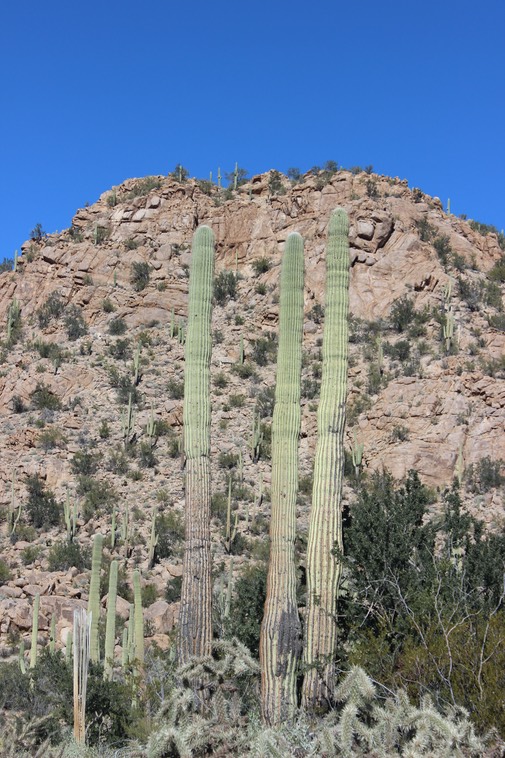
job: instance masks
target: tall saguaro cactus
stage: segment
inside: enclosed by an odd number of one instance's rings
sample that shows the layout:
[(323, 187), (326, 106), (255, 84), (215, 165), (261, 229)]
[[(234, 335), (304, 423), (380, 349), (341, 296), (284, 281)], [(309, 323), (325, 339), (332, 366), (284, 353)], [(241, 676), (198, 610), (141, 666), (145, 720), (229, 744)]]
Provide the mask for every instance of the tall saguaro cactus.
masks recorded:
[(186, 663), (191, 656), (210, 655), (212, 639), (211, 598), (210, 503), (211, 499), (210, 482), (210, 365), (212, 344), (211, 331), (212, 297), (214, 266), (214, 234), (208, 226), (201, 226), (196, 230), (193, 241), (190, 269), (188, 317), (185, 347), (185, 371), (183, 416), (184, 450), (186, 466), (185, 546), (184, 551), (178, 649), (179, 663)]
[(348, 361), (348, 309), (349, 271), (348, 216), (340, 207), (333, 212), (329, 224), (326, 257), (327, 272), (321, 393), (317, 416), (318, 437), (315, 457), (314, 478), (307, 550), (307, 605), (304, 646), (304, 662), (306, 670), (302, 693), (304, 707), (309, 710), (325, 708), (333, 690), (334, 682), (334, 659), (337, 637), (336, 615), (338, 586), (341, 574), (341, 565), (335, 551), (342, 549), (342, 532), (341, 499), (344, 462), (344, 436)]
[(304, 248), (301, 236), (295, 233), (288, 236), (282, 264), (280, 295), (279, 339), (275, 396), (272, 429), (272, 474), (270, 540), (270, 556), (264, 617), (261, 628), (260, 649), (262, 684), (262, 715), (266, 724), (276, 724), (294, 717), (297, 705), (296, 690), (297, 665), (300, 652), (301, 629), (297, 606), (296, 593), (295, 543), (296, 533), (296, 501), (298, 485), (298, 443), (301, 419), (300, 400), (304, 294)]

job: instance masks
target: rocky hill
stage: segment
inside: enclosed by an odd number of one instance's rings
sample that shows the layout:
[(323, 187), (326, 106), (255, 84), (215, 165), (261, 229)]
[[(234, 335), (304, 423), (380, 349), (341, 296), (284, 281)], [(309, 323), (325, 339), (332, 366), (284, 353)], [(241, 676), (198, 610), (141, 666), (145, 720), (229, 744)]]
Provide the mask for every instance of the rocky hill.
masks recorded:
[[(270, 465), (267, 446), (274, 385), (280, 261), (285, 239), (294, 230), (305, 239), (306, 274), (299, 528), (302, 535), (307, 526), (324, 319), (325, 237), (330, 212), (340, 204), (349, 212), (351, 227), (351, 335), (347, 445), (364, 444), (362, 472), (387, 469), (400, 479), (412, 467), (435, 492), (450, 483), (456, 474), (463, 480), (466, 506), (492, 528), (503, 527), (503, 493), (499, 461), (505, 448), (503, 235), (444, 212), (440, 201), (387, 176), (340, 170), (307, 175), (295, 183), (274, 171), (254, 178), (232, 192), (201, 181), (156, 177), (131, 179), (103, 194), (95, 204), (78, 210), (68, 230), (46, 236), (39, 229), (24, 246), (15, 271), (0, 274), (0, 320), (10, 328), (2, 343), (0, 382), (1, 539), (0, 636), (4, 656), (31, 630), (31, 598), (41, 592), (41, 641), (46, 640), (53, 611), (57, 620), (57, 644), (64, 646), (74, 607), (87, 599), (89, 573), (78, 566), (58, 571), (58, 549), (65, 547), (65, 524), (57, 523), (64, 498), (78, 502), (76, 545), (85, 552), (97, 530), (106, 535), (107, 553), (124, 558), (127, 576), (139, 564), (153, 604), (146, 611), (149, 635), (164, 647), (177, 615), (175, 596), (163, 594), (181, 573), (181, 522), (184, 499), (181, 455), (184, 336), (191, 238), (199, 223), (211, 226), (217, 238), (216, 299), (214, 314), (212, 449), (216, 578), (229, 566), (229, 552), (235, 552), (235, 565), (264, 556), (268, 529)], [(229, 479), (237, 527), (233, 549), (227, 550), (225, 528)], [(160, 559), (151, 569), (147, 549), (155, 514)], [(260, 422), (262, 438), (259, 456), (252, 449), (253, 428)], [(126, 619), (129, 605), (125, 596), (117, 611)], [(129, 521), (128, 546), (120, 536), (127, 517)], [(111, 546), (113, 512), (117, 527), (115, 546)], [(353, 488), (346, 486), (345, 498), (352, 501)], [(134, 417), (128, 421), (128, 400)]]

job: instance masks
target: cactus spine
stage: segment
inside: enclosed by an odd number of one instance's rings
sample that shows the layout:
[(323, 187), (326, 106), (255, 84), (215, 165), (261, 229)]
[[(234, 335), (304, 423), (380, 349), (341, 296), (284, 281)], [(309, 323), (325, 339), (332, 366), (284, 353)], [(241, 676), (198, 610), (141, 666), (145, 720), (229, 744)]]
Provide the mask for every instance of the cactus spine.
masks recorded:
[(332, 696), (334, 681), (334, 659), (337, 637), (336, 617), (337, 595), (342, 566), (334, 550), (342, 550), (342, 532), (341, 499), (344, 461), (344, 436), (348, 359), (348, 332), (349, 268), (348, 217), (344, 210), (336, 209), (330, 218), (326, 258), (327, 275), (321, 394), (317, 416), (318, 436), (315, 459), (314, 480), (309, 527), (307, 555), (307, 604), (304, 646), (304, 662), (306, 669), (302, 690), (303, 704), (307, 710), (325, 709)]
[(105, 649), (104, 672), (104, 679), (111, 680), (113, 671), (114, 659), (115, 633), (116, 609), (117, 588), (118, 576), (118, 564), (117, 560), (113, 560), (110, 565), (109, 582), (107, 604)]
[(91, 615), (90, 652), (91, 661), (95, 663), (99, 663), (100, 657), (98, 629), (100, 610), (100, 576), (102, 552), (103, 540), (103, 535), (96, 534), (93, 542), (92, 557), (92, 565), (88, 605), (88, 611)]
[(266, 724), (276, 724), (294, 717), (297, 705), (296, 688), (297, 665), (300, 652), (301, 627), (297, 608), (295, 552), (296, 524), (296, 501), (298, 486), (298, 443), (301, 419), (300, 401), (304, 296), (304, 250), (302, 237), (295, 232), (288, 237), (283, 258), (280, 291), (279, 343), (274, 408), (272, 427), (272, 474), (270, 540), (270, 556), (264, 617), (261, 629), (260, 652), (262, 683), (262, 715)]
[(190, 271), (188, 317), (185, 350), (185, 376), (183, 418), (184, 449), (186, 470), (185, 546), (184, 550), (178, 652), (179, 663), (186, 663), (191, 656), (210, 656), (212, 639), (211, 593), (210, 508), (211, 495), (210, 486), (210, 365), (212, 345), (211, 326), (214, 261), (214, 234), (208, 226), (201, 226), (196, 230), (193, 241)]

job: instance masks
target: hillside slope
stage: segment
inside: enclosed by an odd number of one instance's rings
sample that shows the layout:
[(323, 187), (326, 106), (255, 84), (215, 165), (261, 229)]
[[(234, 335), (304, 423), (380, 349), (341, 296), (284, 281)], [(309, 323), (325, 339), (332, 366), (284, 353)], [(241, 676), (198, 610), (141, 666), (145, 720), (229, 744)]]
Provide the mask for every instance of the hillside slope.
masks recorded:
[[(233, 507), (238, 509), (238, 532), (248, 544), (235, 562), (261, 554), (268, 526), (270, 466), (267, 447), (274, 380), (280, 261), (286, 235), (297, 230), (305, 239), (306, 271), (301, 468), (304, 478), (300, 497), (299, 528), (306, 528), (315, 437), (321, 341), (324, 318), (324, 246), (329, 213), (339, 204), (348, 211), (351, 224), (351, 337), (347, 440), (349, 451), (355, 440), (364, 443), (364, 471), (388, 469), (398, 478), (414, 467), (427, 485), (440, 489), (467, 470), (466, 506), (495, 528), (503, 523), (503, 491), (480, 480), (505, 450), (503, 285), (487, 275), (504, 254), (497, 234), (481, 234), (466, 221), (444, 213), (439, 200), (409, 189), (405, 181), (343, 170), (307, 176), (296, 185), (272, 172), (254, 178), (233, 193), (193, 179), (183, 183), (162, 176), (127, 180), (75, 215), (70, 229), (24, 243), (16, 271), (0, 274), (0, 318), (5, 323), (14, 298), (21, 310), (9, 342), (4, 341), (0, 389), (1, 508), (7, 516), (13, 479), (14, 505), (23, 504), (17, 530), (10, 541), (6, 522), (2, 524), (2, 557), (11, 572), (0, 590), (0, 633), (6, 654), (20, 633), (27, 638), (31, 624), (30, 598), (41, 591), (42, 636), (46, 637), (52, 611), (57, 615), (59, 644), (64, 644), (74, 606), (87, 600), (87, 573), (74, 569), (48, 572), (50, 547), (64, 538), (65, 526), (32, 529), (27, 508), (27, 477), (39, 475), (60, 503), (68, 493), (79, 502), (77, 542), (86, 548), (97, 529), (110, 537), (113, 506), (119, 528), (128, 509), (131, 536), (126, 557), (122, 541), (108, 552), (125, 557), (129, 570), (137, 563), (160, 595), (169, 581), (180, 574), (180, 517), (184, 503), (182, 462), (178, 453), (182, 422), (183, 336), (192, 232), (200, 223), (211, 226), (217, 238), (217, 291), (214, 311), (212, 467), (215, 514), (215, 566), (228, 564), (223, 535), (229, 472), (233, 473)], [(152, 635), (163, 646), (176, 617), (177, 605), (160, 599), (147, 612)], [(148, 540), (155, 508), (165, 519), (166, 533), (174, 535), (160, 563), (148, 569)], [(261, 459), (256, 462), (250, 448), (255, 415), (262, 417), (264, 439)], [(135, 416), (126, 444), (122, 423), (131, 392)], [(139, 381), (134, 383), (132, 366), (137, 346), (141, 346)], [(443, 340), (449, 314), (454, 317), (454, 333)], [(149, 436), (146, 426), (153, 418), (158, 434)], [(127, 602), (118, 611), (127, 616)]]

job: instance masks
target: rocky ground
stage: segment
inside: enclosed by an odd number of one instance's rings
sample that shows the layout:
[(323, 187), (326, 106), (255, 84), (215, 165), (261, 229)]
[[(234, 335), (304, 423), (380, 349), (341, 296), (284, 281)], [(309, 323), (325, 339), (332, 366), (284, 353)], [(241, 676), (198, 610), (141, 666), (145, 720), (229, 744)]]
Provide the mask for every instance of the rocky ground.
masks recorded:
[[(310, 494), (310, 476), (316, 439), (316, 415), (324, 317), (325, 237), (330, 212), (340, 204), (349, 212), (351, 227), (351, 330), (347, 446), (364, 443), (363, 472), (388, 469), (398, 478), (414, 467), (436, 493), (458, 476), (463, 477), (465, 506), (494, 529), (504, 528), (503, 487), (483, 485), (482, 459), (497, 462), (505, 449), (505, 419), (503, 285), (487, 276), (503, 255), (503, 238), (444, 212), (441, 202), (395, 178), (343, 171), (308, 176), (295, 185), (271, 172), (254, 178), (233, 193), (194, 179), (181, 183), (165, 176), (131, 179), (103, 194), (95, 204), (78, 210), (68, 230), (26, 241), (15, 271), (0, 274), (0, 319), (5, 324), (14, 300), (21, 312), (2, 344), (0, 380), (0, 506), (1, 510), (0, 649), (4, 657), (16, 651), (20, 637), (30, 640), (33, 595), (41, 593), (40, 642), (46, 642), (52, 613), (57, 617), (57, 645), (64, 647), (74, 608), (86, 602), (90, 572), (77, 568), (49, 571), (51, 551), (66, 538), (65, 524), (33, 526), (28, 506), (27, 477), (39, 476), (60, 504), (67, 497), (79, 506), (75, 542), (85, 550), (98, 530), (106, 536), (106, 557), (120, 557), (128, 580), (135, 565), (141, 568), (150, 604), (146, 611), (148, 637), (165, 648), (177, 617), (177, 602), (164, 591), (181, 573), (181, 518), (184, 506), (183, 463), (180, 454), (184, 357), (183, 337), (192, 233), (199, 224), (211, 225), (217, 240), (216, 272), (224, 292), (214, 307), (212, 450), (215, 573), (219, 592), (230, 563), (224, 531), (228, 477), (233, 474), (233, 507), (237, 515), (234, 567), (264, 557), (268, 527), (270, 470), (268, 436), (274, 382), (280, 263), (285, 239), (294, 230), (305, 239), (306, 274), (299, 528), (306, 531)], [(148, 546), (153, 517), (163, 518), (166, 538), (161, 561), (149, 568)], [(261, 458), (256, 462), (250, 444), (256, 415), (262, 417), (264, 439)], [(125, 436), (124, 426), (129, 392), (133, 393), (133, 424)], [(447, 343), (442, 332), (449, 312), (454, 318), (454, 331)], [(129, 606), (126, 587), (117, 612), (126, 620)], [(135, 386), (133, 362), (140, 345), (140, 374)], [(11, 537), (8, 522), (10, 510), (20, 518)], [(129, 522), (128, 546), (120, 536), (126, 517)], [(113, 511), (117, 526), (115, 545), (111, 544)], [(346, 485), (345, 499), (353, 499), (353, 489)], [(157, 434), (148, 434), (153, 419)]]

